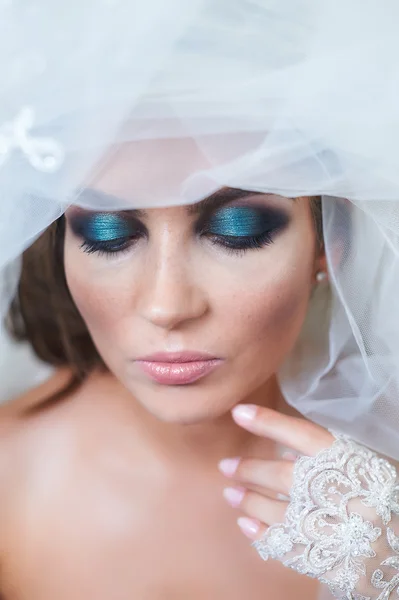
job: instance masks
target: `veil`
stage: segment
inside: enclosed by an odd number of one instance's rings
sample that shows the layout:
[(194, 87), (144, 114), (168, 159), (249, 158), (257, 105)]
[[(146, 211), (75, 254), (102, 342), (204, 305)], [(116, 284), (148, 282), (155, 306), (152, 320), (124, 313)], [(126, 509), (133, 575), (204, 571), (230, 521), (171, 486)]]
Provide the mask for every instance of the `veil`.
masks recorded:
[[(4, 317), (17, 285), (19, 256), (71, 204), (95, 210), (113, 210), (194, 203), (222, 187), (227, 186), (292, 197), (322, 195), (324, 234), (330, 281), (313, 295), (306, 324), (296, 347), (279, 374), (282, 390), (288, 402), (310, 419), (343, 432), (377, 450), (399, 459), (399, 154), (397, 150), (399, 135), (398, 3), (394, 0), (318, 0), (71, 0), (63, 5), (46, 0), (0, 0), (0, 267), (1, 271), (0, 312)], [(116, 169), (120, 148), (128, 151), (132, 169), (127, 181), (120, 182)], [(92, 193), (102, 187), (107, 193)]]

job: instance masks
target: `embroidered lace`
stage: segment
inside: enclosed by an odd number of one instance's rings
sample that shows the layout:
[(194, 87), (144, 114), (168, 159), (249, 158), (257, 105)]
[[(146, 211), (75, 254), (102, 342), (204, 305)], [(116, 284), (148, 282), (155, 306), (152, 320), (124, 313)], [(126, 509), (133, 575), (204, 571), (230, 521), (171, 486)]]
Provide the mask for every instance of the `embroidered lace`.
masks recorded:
[(389, 462), (372, 451), (343, 436), (337, 436), (331, 447), (320, 452), (316, 457), (299, 457), (294, 469), (294, 477), (290, 500), (284, 523), (271, 526), (261, 540), (253, 543), (263, 560), (271, 558), (280, 560), (286, 565), (301, 573), (318, 579), (328, 585), (334, 597), (351, 600), (388, 600), (395, 591), (399, 595), (399, 510), (399, 484), (395, 467)]

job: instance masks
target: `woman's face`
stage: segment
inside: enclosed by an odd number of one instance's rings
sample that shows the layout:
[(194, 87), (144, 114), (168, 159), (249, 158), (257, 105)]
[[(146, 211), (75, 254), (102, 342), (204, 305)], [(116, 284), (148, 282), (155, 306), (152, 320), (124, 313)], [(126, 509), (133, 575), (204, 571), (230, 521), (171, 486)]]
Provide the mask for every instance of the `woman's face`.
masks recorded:
[(251, 397), (269, 382), (293, 347), (303, 323), (318, 266), (314, 227), (309, 199), (295, 199), (224, 189), (204, 201), (192, 206), (157, 208), (141, 211), (96, 213), (73, 207), (68, 211), (65, 244), (65, 269), (69, 289), (97, 348), (107, 366), (141, 404), (159, 419), (172, 422), (195, 423), (224, 414), (240, 401), (250, 401)]

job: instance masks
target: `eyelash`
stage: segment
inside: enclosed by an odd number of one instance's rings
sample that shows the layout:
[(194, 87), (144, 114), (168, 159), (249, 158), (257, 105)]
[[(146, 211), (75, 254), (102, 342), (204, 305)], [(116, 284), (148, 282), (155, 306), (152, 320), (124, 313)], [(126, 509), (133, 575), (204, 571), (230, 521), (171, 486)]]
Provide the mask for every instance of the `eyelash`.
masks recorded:
[[(260, 249), (274, 242), (273, 235), (276, 230), (268, 230), (255, 236), (225, 236), (203, 232), (200, 235), (207, 238), (213, 245), (220, 247), (232, 254), (242, 254), (249, 250)], [(88, 254), (97, 254), (100, 256), (106, 256), (111, 257), (114, 255), (119, 255), (130, 250), (130, 248), (144, 235), (143, 234), (128, 238), (121, 238), (108, 242), (99, 242), (84, 240), (81, 246), (82, 250)]]
[(262, 248), (273, 243), (273, 230), (268, 230), (255, 236), (240, 237), (230, 236), (223, 236), (212, 234), (207, 234), (207, 237), (213, 245), (223, 247), (228, 252), (232, 254), (242, 254), (249, 250), (254, 250)]
[(117, 239), (107, 242), (102, 241), (96, 242), (97, 241), (84, 240), (80, 246), (83, 251), (88, 254), (96, 254), (99, 256), (106, 256), (110, 258), (114, 255), (120, 255), (130, 250), (131, 246), (141, 238), (143, 237), (143, 234), (136, 234), (135, 236)]

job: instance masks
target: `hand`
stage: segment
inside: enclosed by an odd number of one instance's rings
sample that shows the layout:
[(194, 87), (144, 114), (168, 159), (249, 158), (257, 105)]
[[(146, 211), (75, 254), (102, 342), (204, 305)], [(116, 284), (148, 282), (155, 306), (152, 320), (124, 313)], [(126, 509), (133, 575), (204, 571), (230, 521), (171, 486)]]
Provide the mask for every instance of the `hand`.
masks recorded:
[[(253, 540), (259, 539), (265, 533), (266, 528), (277, 522), (283, 522), (289, 502), (272, 498), (270, 492), (289, 498), (292, 482), (295, 456), (299, 454), (313, 456), (325, 448), (330, 446), (335, 438), (328, 431), (309, 421), (284, 415), (273, 410), (252, 405), (239, 405), (232, 410), (233, 417), (237, 424), (256, 435), (273, 440), (276, 444), (291, 449), (292, 453), (286, 459), (276, 460), (265, 460), (230, 458), (221, 461), (219, 467), (223, 474), (239, 482), (239, 487), (227, 487), (224, 492), (225, 499), (233, 508), (238, 508), (248, 516), (238, 518), (238, 524), (245, 535)], [(263, 492), (248, 491), (244, 485), (263, 488)]]
[[(329, 586), (331, 592), (338, 598), (354, 600), (387, 600), (395, 590), (399, 593), (399, 539), (394, 530), (399, 531), (399, 483), (394, 465), (368, 449), (344, 436), (335, 436), (313, 423), (280, 414), (272, 410), (249, 405), (235, 407), (233, 417), (238, 424), (256, 435), (266, 437), (302, 456), (295, 461), (288, 459), (270, 461), (238, 458), (221, 460), (220, 469), (225, 475), (238, 481), (240, 486), (226, 488), (224, 494), (229, 504), (246, 514), (237, 521), (243, 532), (254, 541), (254, 545), (263, 560), (277, 559), (300, 573), (316, 578)], [(274, 493), (287, 498), (286, 500), (273, 497)]]

